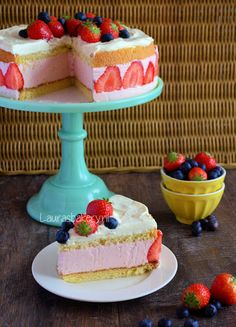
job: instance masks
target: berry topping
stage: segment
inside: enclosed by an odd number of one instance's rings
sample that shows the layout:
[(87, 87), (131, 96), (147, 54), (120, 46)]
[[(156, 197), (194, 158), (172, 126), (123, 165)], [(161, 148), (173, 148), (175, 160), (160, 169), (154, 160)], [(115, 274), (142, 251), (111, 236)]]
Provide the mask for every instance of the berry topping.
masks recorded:
[(199, 163), (205, 164), (207, 172), (208, 171), (214, 169), (216, 166), (216, 161), (209, 153), (205, 152), (201, 152), (196, 155), (195, 160)]
[(130, 37), (130, 32), (129, 34), (128, 30), (123, 28), (124, 29), (119, 29), (119, 37), (124, 38), (125, 38), (125, 39)]
[(88, 19), (96, 17), (94, 16), (96, 15), (90, 12), (88, 13), (86, 13), (86, 18)]
[(24, 82), (23, 77), (18, 67), (15, 63), (11, 63), (8, 68), (5, 77), (5, 83), (6, 87), (11, 89), (18, 90), (22, 89), (24, 85)]
[(208, 304), (204, 309), (204, 315), (207, 317), (212, 317), (216, 315), (217, 313), (218, 312), (216, 307), (214, 307), (216, 306), (212, 304)]
[(185, 156), (183, 154), (174, 152), (171, 152), (166, 155), (164, 159), (164, 168), (169, 171), (172, 171), (178, 169), (185, 161)]
[(114, 38), (118, 38), (119, 34), (119, 31), (117, 26), (111, 21), (109, 21), (103, 20), (103, 22), (100, 26), (102, 36), (104, 34), (112, 34)]
[(105, 218), (110, 217), (112, 216), (113, 212), (113, 208), (111, 202), (110, 203), (108, 199), (96, 199), (98, 200), (94, 200), (89, 203), (86, 210), (86, 213), (91, 216), (96, 217), (96, 219), (100, 222), (102, 222)]
[[(119, 21), (115, 20), (117, 21), (114, 21), (114, 23), (118, 28), (119, 32), (120, 31), (125, 29), (125, 25), (124, 25)], [(123, 36), (118, 35), (121, 37)]]
[(93, 18), (93, 23), (95, 24), (99, 27), (100, 27), (103, 21), (102, 17), (98, 16), (97, 16)]
[(208, 288), (208, 287), (203, 284), (192, 284), (185, 289), (182, 294), (182, 304), (190, 309), (194, 309), (195, 310), (200, 309), (208, 305), (210, 298), (210, 292)]
[(211, 294), (215, 299), (220, 301), (222, 303), (227, 305), (231, 305), (236, 304), (236, 277), (231, 274), (227, 273), (222, 273), (218, 275), (217, 275), (212, 284), (211, 289)]
[(71, 221), (67, 220), (63, 222), (62, 221), (61, 229), (65, 231), (68, 231), (74, 227), (74, 223)]
[(141, 320), (138, 325), (138, 327), (154, 327), (154, 326), (153, 322), (149, 319), (143, 319), (145, 320)]
[(21, 36), (23, 38), (28, 38), (28, 33), (27, 29), (23, 29), (19, 31), (19, 36)]
[(177, 318), (181, 319), (189, 317), (189, 312), (188, 308), (187, 308), (183, 306), (179, 306), (178, 308), (177, 306), (176, 313)]
[(79, 13), (76, 13), (74, 17), (75, 17), (75, 19), (83, 21), (86, 21), (87, 18), (85, 13), (81, 12), (77, 12)]
[(188, 174), (189, 170), (190, 171), (192, 167), (190, 163), (191, 162), (186, 161), (180, 166), (180, 170), (185, 174)]
[(144, 79), (144, 72), (142, 64), (138, 61), (134, 61), (129, 67), (126, 72), (123, 79), (123, 85), (124, 89), (143, 85)]
[(202, 232), (202, 227), (200, 222), (198, 221), (194, 221), (196, 222), (193, 222), (191, 226), (192, 228), (192, 235), (195, 236), (200, 236)]
[(55, 16), (50, 16), (50, 20), (53, 21), (58, 21), (57, 17)]
[(154, 79), (155, 70), (154, 66), (152, 62), (149, 62), (145, 75), (144, 80), (144, 84), (146, 84), (151, 83)]
[(161, 318), (158, 322), (158, 327), (173, 327), (173, 321), (171, 319), (165, 318)]
[(49, 16), (48, 12), (44, 11), (42, 13), (41, 11), (38, 15), (38, 20), (40, 20), (46, 23), (47, 24), (51, 21), (50, 14)]
[(176, 171), (172, 171), (169, 173), (169, 177), (170, 176), (173, 178), (180, 180), (184, 180), (185, 178), (185, 177), (184, 173), (180, 170), (174, 170)]
[(61, 17), (63, 18), (59, 18), (58, 21), (59, 22), (60, 22), (64, 29), (65, 31), (66, 27), (66, 22), (65, 18)]
[(118, 67), (114, 66), (109, 66), (111, 67), (107, 67), (105, 71), (94, 84), (94, 88), (97, 93), (106, 92), (110, 92), (112, 91), (121, 89), (122, 85), (122, 79), (121, 81), (120, 71)]
[(66, 25), (66, 29), (69, 35), (72, 36), (76, 37), (78, 34), (78, 29), (81, 24), (81, 21), (80, 21), (76, 19), (73, 18), (71, 19), (66, 20), (65, 27)]
[(194, 318), (190, 318), (186, 320), (184, 324), (184, 327), (199, 327), (199, 325), (198, 321)]
[(74, 222), (74, 229), (76, 233), (82, 236), (87, 236), (97, 231), (98, 225), (96, 220), (97, 219), (87, 214), (83, 214), (78, 216), (77, 216)]
[(104, 223), (105, 226), (110, 229), (116, 229), (118, 225), (118, 223), (117, 219), (116, 219), (112, 217), (108, 217), (110, 218), (105, 218)]
[(148, 262), (158, 262), (161, 250), (162, 240), (163, 233), (159, 230), (157, 230), (157, 237), (154, 241), (149, 249), (147, 254), (147, 258)]
[(29, 25), (27, 30), (29, 38), (34, 39), (42, 39), (49, 40), (53, 38), (53, 35), (50, 29), (46, 23), (44, 21), (40, 20), (36, 20), (31, 24)]
[(62, 244), (66, 243), (69, 238), (69, 233), (66, 231), (61, 229), (57, 231), (56, 236), (56, 240), (57, 242)]
[(109, 34), (103, 34), (101, 37), (101, 42), (108, 42), (112, 40), (114, 40), (114, 39), (113, 35), (108, 33)]
[(94, 24), (93, 24), (89, 22), (83, 22), (80, 27), (78, 32), (82, 40), (88, 42), (88, 43), (92, 43), (99, 42), (100, 41), (101, 33), (100, 29)]
[(5, 79), (1, 69), (0, 70), (0, 86), (4, 86), (5, 84)]
[(52, 32), (54, 37), (61, 38), (64, 34), (64, 29), (62, 25), (59, 21), (52, 21), (48, 23), (48, 26)]
[(188, 179), (191, 181), (200, 181), (207, 180), (207, 173), (202, 169), (198, 167), (195, 167), (191, 169), (188, 174)]

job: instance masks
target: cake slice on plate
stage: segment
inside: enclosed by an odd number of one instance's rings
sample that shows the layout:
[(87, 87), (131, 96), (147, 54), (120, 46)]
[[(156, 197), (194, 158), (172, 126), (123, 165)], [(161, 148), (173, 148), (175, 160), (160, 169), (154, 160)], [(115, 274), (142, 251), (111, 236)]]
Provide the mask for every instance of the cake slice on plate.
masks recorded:
[(61, 228), (57, 233), (57, 241), (59, 242), (57, 267), (58, 273), (65, 281), (75, 283), (86, 281), (104, 279), (123, 277), (142, 274), (158, 267), (162, 241), (162, 232), (158, 230), (156, 222), (149, 213), (147, 207), (143, 204), (121, 195), (114, 195), (108, 201), (104, 200), (94, 200), (88, 205), (86, 214), (78, 215), (73, 223), (68, 221), (63, 223)]

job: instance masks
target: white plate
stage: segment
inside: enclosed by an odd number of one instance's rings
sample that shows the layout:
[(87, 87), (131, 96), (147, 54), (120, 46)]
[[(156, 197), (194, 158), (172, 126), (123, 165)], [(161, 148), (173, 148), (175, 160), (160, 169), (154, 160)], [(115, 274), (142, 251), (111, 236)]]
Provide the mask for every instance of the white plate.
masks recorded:
[(54, 242), (46, 247), (37, 254), (32, 264), (32, 274), (38, 284), (47, 290), (57, 295), (70, 299), (91, 302), (113, 302), (129, 300), (144, 296), (159, 290), (171, 281), (175, 275), (177, 270), (177, 260), (172, 251), (163, 245), (160, 260), (161, 263), (159, 267), (151, 272), (143, 275), (124, 278), (102, 280), (96, 281), (86, 282), (75, 284), (63, 281), (57, 274), (56, 266), (57, 256), (57, 242)]

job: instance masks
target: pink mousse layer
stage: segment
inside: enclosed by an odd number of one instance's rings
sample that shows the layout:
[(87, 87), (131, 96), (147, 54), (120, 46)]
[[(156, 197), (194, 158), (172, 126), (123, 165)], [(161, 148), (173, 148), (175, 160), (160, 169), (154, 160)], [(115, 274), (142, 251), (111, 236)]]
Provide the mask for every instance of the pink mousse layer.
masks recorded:
[(77, 249), (69, 251), (63, 251), (59, 252), (58, 257), (58, 270), (59, 274), (65, 275), (67, 274), (102, 270), (107, 269), (120, 268), (122, 267), (129, 268), (146, 264), (148, 263), (147, 256), (148, 251), (154, 240), (150, 239), (150, 240), (132, 242), (126, 243), (114, 244), (106, 246), (100, 245), (96, 247), (90, 247), (83, 249)]

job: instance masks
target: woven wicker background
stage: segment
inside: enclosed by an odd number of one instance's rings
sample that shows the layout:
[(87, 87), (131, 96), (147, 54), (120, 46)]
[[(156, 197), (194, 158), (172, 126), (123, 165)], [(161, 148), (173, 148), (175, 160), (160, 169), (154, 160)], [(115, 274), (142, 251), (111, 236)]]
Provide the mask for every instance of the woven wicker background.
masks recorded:
[[(153, 36), (159, 46), (160, 56), (160, 74), (166, 85), (162, 96), (151, 103), (124, 110), (85, 115), (85, 126), (89, 135), (85, 145), (87, 162), (90, 169), (99, 172), (126, 170), (154, 170), (162, 165), (162, 155), (172, 149), (190, 154), (204, 149), (214, 154), (219, 162), (231, 167), (236, 167), (236, 105), (235, 101), (236, 87), (236, 0), (191, 0), (156, 0), (140, 1), (132, 0), (114, 1), (110, 0), (102, 1), (44, 0), (36, 1), (0, 0), (0, 16), (1, 27), (32, 21), (40, 10), (46, 9), (52, 14), (58, 16), (66, 13), (71, 14), (79, 10), (92, 11), (102, 16), (117, 18), (134, 27), (136, 26)], [(56, 131), (60, 126), (60, 115), (19, 112), (0, 108), (0, 172), (6, 174), (47, 172), (52, 173), (58, 169), (60, 160), (60, 146)]]

